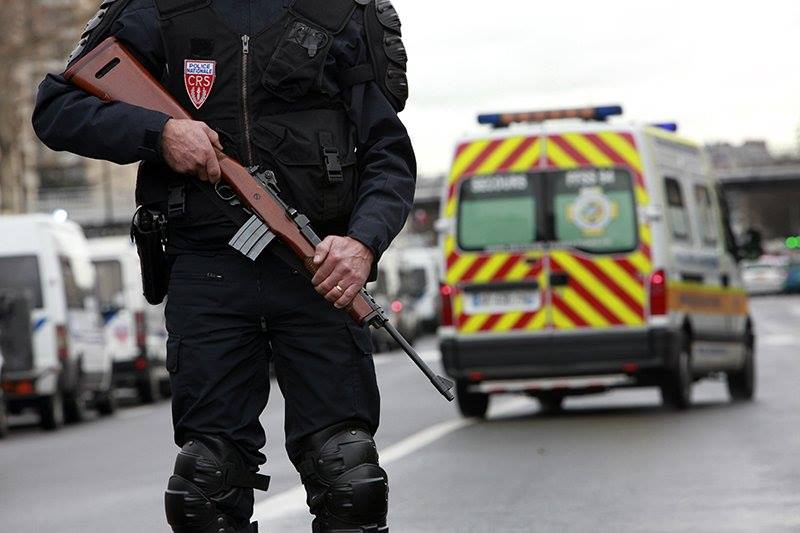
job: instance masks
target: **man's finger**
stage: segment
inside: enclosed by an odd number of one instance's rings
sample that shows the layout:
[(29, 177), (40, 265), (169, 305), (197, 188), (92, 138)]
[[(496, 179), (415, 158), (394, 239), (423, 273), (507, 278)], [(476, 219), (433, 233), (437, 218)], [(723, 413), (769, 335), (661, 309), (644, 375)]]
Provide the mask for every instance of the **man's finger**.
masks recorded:
[(198, 178), (202, 181), (208, 181), (208, 175), (206, 169), (206, 165), (204, 161), (199, 161), (195, 163), (195, 173)]
[(354, 284), (349, 286), (334, 304), (335, 307), (341, 309), (347, 307), (355, 298), (359, 291), (359, 287)]
[(204, 130), (209, 140), (214, 147), (221, 151), (222, 150), (222, 146), (220, 141), (219, 136), (216, 131), (215, 131), (205, 124), (204, 125)]
[(212, 151), (208, 155), (205, 168), (208, 178), (212, 183), (216, 183), (219, 181), (221, 174), (220, 166), (216, 156)]
[(321, 243), (317, 245), (314, 258), (314, 263), (318, 265), (324, 262), (335, 240), (335, 236), (327, 236)]

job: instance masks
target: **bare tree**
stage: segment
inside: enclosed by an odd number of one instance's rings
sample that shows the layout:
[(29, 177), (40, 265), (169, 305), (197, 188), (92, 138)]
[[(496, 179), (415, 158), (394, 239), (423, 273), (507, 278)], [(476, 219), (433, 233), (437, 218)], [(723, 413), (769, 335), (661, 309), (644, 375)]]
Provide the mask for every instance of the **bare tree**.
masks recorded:
[(88, 17), (92, 2), (83, 0), (0, 0), (0, 212), (19, 211), (24, 205), (23, 199), (25, 188), (23, 174), (26, 164), (23, 143), (32, 138), (30, 134), (30, 111), (36, 88), (36, 80), (47, 70), (65, 58), (72, 44), (76, 41), (82, 25)]

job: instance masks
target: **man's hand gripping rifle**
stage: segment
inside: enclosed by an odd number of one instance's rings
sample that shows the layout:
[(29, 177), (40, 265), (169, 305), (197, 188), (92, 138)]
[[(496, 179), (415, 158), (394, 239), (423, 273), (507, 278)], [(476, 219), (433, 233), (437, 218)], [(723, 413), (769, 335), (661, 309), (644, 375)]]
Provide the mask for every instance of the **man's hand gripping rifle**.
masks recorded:
[[(309, 224), (308, 218), (282, 201), (274, 187), (274, 176), (269, 172), (253, 175), (239, 163), (217, 151), (222, 179), (252, 216), (235, 235), (229, 244), (254, 261), (274, 238), (278, 237), (300, 260), (308, 271), (313, 274), (317, 267), (313, 261), (316, 246), (321, 241)], [(110, 37), (67, 69), (65, 78), (92, 95), (106, 101), (120, 101), (165, 113), (176, 119), (188, 119), (192, 118), (115, 38)], [(357, 323), (385, 329), (397, 342), (442, 395), (451, 402), (453, 398), (453, 382), (435, 374), (389, 321), (384, 311), (363, 288), (346, 310)]]

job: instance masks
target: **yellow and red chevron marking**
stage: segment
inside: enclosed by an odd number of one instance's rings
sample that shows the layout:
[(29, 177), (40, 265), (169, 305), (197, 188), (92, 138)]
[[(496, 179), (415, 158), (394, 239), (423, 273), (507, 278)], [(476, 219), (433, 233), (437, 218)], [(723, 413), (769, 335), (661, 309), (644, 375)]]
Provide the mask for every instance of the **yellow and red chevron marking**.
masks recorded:
[(588, 259), (567, 251), (553, 251), (550, 258), (551, 272), (566, 272), (568, 279), (568, 286), (553, 288), (552, 294), (554, 326), (558, 329), (569, 329), (579, 327), (604, 327), (624, 325), (639, 325), (644, 323), (646, 294), (643, 280), (645, 275), (630, 260), (617, 258)]
[[(650, 203), (644, 180), (642, 163), (633, 136), (628, 133), (606, 131), (595, 133), (569, 133), (548, 136), (546, 143), (546, 165), (551, 168), (604, 167), (627, 167), (634, 175), (634, 190), (637, 204), (641, 207)], [(640, 244), (639, 251), (648, 261), (651, 256), (650, 227), (644, 223), (640, 227)]]
[(448, 193), (445, 213), (449, 218), (455, 214), (455, 197), (458, 184), (462, 177), (469, 175), (489, 174), (506, 171), (517, 172), (530, 169), (539, 165), (542, 155), (542, 146), (540, 137), (514, 136), (505, 139), (481, 140), (462, 144), (457, 148), (448, 180)]
[[(470, 254), (461, 256), (452, 252), (448, 258), (448, 264), (459, 264), (458, 268), (448, 268), (448, 283), (454, 286), (463, 283), (510, 282), (529, 280), (537, 280), (542, 287), (546, 282), (542, 259), (535, 260), (534, 264), (530, 264), (531, 255), (501, 253), (489, 255)], [(532, 312), (512, 312), (497, 314), (483, 313), (467, 314), (464, 308), (461, 291), (456, 289), (454, 309), (458, 330), (463, 333), (470, 333), (491, 331), (496, 332), (515, 330), (531, 330), (542, 329), (545, 325), (546, 314), (543, 308)]]

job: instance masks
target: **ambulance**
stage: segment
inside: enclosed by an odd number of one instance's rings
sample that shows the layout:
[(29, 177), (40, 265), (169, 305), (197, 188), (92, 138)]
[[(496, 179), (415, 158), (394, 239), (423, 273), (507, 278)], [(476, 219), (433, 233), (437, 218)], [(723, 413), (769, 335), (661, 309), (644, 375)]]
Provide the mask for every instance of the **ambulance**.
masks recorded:
[(701, 147), (675, 134), (673, 125), (620, 125), (607, 120), (623, 112), (619, 105), (576, 109), (488, 115), (478, 117), (484, 129), (458, 143), (443, 193), (438, 227), (443, 255), (442, 312), (439, 336), (444, 368), (456, 382), (460, 412), (467, 417), (484, 417), (492, 394), (522, 393), (538, 399), (543, 411), (561, 410), (565, 396), (606, 391), (618, 387), (659, 387), (664, 404), (681, 410), (691, 406), (693, 382), (708, 377), (724, 377), (733, 400), (750, 400), (754, 394), (754, 332), (739, 268), (740, 252), (731, 231), (727, 208)]

